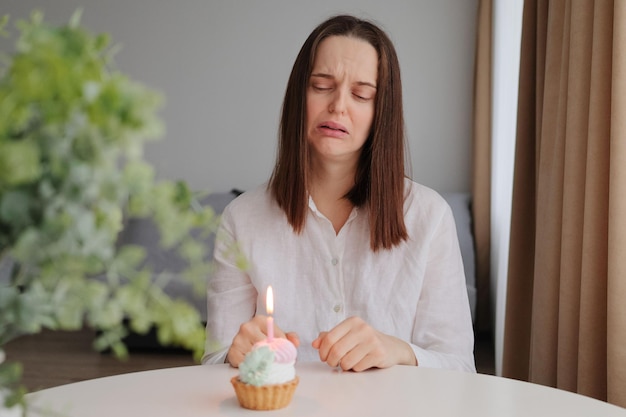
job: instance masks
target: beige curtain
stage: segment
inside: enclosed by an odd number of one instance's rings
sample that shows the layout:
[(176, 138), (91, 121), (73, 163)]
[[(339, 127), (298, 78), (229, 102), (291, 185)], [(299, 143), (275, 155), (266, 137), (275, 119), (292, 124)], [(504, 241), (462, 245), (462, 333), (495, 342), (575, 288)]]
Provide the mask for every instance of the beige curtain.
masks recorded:
[(475, 329), (480, 332), (488, 332), (491, 327), (490, 301), (490, 241), (491, 147), (491, 99), (492, 91), (491, 87), (492, 47), (492, 0), (480, 0), (478, 12), (474, 83), (473, 163), (472, 200), (473, 231), (475, 239), (476, 253), (476, 282), (477, 296)]
[(626, 0), (526, 0), (524, 4), (517, 135), (503, 360), (503, 375), (580, 393), (626, 407)]

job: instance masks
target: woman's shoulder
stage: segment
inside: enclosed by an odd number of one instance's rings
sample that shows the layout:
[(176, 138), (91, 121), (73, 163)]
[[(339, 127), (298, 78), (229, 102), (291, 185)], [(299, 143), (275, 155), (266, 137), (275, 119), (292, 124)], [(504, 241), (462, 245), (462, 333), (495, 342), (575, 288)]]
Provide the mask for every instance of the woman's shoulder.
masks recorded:
[(404, 214), (407, 227), (412, 228), (420, 224), (424, 227), (434, 227), (440, 223), (444, 218), (453, 216), (449, 205), (439, 192), (429, 187), (408, 179), (405, 181), (405, 192)]
[(412, 205), (416, 204), (423, 207), (432, 207), (440, 209), (447, 207), (447, 203), (440, 193), (429, 187), (414, 181), (406, 177), (405, 182), (405, 205)]
[(236, 216), (251, 214), (255, 214), (269, 209), (272, 205), (273, 200), (266, 184), (262, 184), (243, 192), (229, 203), (225, 210), (227, 212), (238, 215)]

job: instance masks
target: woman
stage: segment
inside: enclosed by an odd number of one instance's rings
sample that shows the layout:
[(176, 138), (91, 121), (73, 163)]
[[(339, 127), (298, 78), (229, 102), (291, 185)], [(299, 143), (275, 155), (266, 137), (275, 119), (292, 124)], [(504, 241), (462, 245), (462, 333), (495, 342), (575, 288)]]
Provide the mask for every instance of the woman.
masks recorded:
[[(383, 368), (399, 364), (458, 369), (474, 372), (472, 325), (461, 257), (452, 212), (439, 194), (404, 177), (404, 130), (399, 64), (393, 45), (385, 33), (372, 23), (350, 16), (336, 16), (320, 24), (309, 36), (296, 59), (287, 86), (281, 117), (278, 160), (268, 184), (240, 195), (224, 210), (215, 252), (216, 271), (209, 282), (206, 363), (229, 363), (236, 368), (254, 343), (266, 337), (265, 306), (266, 287), (272, 284), (275, 296), (275, 334), (292, 340), (299, 348), (299, 361), (319, 360), (346, 370), (360, 371), (374, 367)], [(245, 271), (238, 267), (236, 252), (246, 258), (248, 267)]]

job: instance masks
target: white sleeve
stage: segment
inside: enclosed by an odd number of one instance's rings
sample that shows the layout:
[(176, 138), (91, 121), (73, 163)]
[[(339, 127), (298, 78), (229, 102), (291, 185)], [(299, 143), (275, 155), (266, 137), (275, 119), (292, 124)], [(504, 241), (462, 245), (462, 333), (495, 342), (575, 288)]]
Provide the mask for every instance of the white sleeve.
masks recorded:
[(444, 368), (475, 372), (475, 363), (473, 354), (474, 340), (472, 322), (464, 271), (454, 219), (448, 204), (439, 219), (434, 219), (436, 226), (433, 230), (433, 234), (429, 240), (428, 257), (421, 294), (418, 303), (412, 338), (412, 348), (420, 366), (432, 368)]
[(234, 222), (228, 206), (223, 213), (216, 237), (214, 253), (214, 270), (209, 279), (207, 290), (207, 317), (205, 350), (201, 363), (224, 363), (228, 349), (241, 324), (248, 321), (255, 315), (257, 292), (246, 273), (237, 265), (237, 258), (241, 256), (235, 244), (236, 240)]

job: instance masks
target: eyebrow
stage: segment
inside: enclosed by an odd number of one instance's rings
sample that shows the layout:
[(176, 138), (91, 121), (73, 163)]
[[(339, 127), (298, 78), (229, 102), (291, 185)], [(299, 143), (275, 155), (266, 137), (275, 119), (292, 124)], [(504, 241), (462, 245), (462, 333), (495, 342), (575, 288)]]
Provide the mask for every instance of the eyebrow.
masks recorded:
[[(324, 73), (313, 73), (312, 72), (311, 77), (316, 77), (328, 79), (335, 79), (332, 75)], [(365, 81), (359, 81), (355, 83), (360, 86), (367, 86), (372, 88), (377, 89), (377, 86), (375, 84)]]

